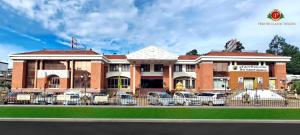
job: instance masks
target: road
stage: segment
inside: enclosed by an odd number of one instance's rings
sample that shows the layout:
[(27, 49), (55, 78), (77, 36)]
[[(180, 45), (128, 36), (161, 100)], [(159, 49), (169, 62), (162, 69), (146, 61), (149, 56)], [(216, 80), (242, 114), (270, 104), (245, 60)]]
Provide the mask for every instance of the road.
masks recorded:
[(300, 124), (261, 123), (197, 123), (160, 123), (130, 122), (16, 122), (12, 121), (8, 122), (4, 121), (0, 121), (0, 134), (3, 135), (98, 135), (102, 134), (109, 135), (169, 135), (189, 135), (193, 134), (204, 135), (270, 135), (283, 135), (289, 133), (296, 134), (300, 134)]

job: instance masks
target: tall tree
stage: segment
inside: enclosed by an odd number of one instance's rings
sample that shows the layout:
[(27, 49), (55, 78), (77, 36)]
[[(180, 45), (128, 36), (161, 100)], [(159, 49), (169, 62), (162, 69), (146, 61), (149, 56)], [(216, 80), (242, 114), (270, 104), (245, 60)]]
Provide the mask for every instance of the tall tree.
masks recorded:
[(240, 52), (245, 49), (245, 48), (241, 42), (235, 39), (230, 39), (232, 40), (227, 41), (225, 45), (225, 51), (236, 52)]
[(185, 54), (189, 56), (194, 55), (199, 55), (197, 49), (194, 49), (190, 51)]
[(287, 63), (287, 73), (292, 74), (300, 74), (300, 52), (298, 47), (288, 44), (283, 37), (276, 35), (275, 35), (273, 39), (272, 39), (270, 44), (269, 45), (269, 49), (265, 51), (268, 53), (275, 54), (275, 55), (288, 56), (292, 57), (290, 62)]

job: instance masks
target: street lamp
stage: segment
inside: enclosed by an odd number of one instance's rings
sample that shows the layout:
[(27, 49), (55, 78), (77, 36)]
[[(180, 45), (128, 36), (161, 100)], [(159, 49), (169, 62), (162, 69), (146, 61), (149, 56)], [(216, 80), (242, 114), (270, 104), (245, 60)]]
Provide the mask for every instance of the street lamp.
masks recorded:
[(87, 92), (86, 93), (87, 89), (86, 91), (87, 87), (87, 83), (88, 79), (90, 76), (91, 75), (85, 74), (80, 76), (81, 78), (82, 80), (83, 78), (84, 84), (84, 91), (85, 93), (83, 98), (86, 105), (87, 105), (86, 102), (87, 99), (88, 101), (88, 98), (86, 94)]

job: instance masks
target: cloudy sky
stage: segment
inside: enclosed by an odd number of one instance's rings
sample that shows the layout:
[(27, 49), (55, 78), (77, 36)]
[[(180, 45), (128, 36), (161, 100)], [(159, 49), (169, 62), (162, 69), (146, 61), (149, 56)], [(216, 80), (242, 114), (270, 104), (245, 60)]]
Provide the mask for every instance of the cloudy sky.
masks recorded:
[[(289, 43), (300, 47), (300, 0), (215, 0), (211, 1), (205, 0), (0, 0), (0, 47), (1, 61), (8, 61), (8, 55), (12, 53), (44, 49), (70, 49), (69, 43), (72, 36), (76, 37), (79, 43), (100, 53), (110, 54), (114, 53), (121, 54), (126, 54), (149, 45), (156, 45), (179, 54), (183, 54), (189, 50), (196, 48), (202, 53), (206, 52), (213, 49), (223, 49), (225, 42), (235, 37), (242, 42), (247, 50), (256, 50), (263, 51), (267, 48), (270, 41), (276, 34), (283, 36)], [(276, 26), (272, 25), (266, 26), (258, 25), (259, 22), (272, 22), (267, 16), (269, 12), (274, 9), (280, 9), (286, 17), (280, 22), (293, 22), (297, 25), (281, 26)]]

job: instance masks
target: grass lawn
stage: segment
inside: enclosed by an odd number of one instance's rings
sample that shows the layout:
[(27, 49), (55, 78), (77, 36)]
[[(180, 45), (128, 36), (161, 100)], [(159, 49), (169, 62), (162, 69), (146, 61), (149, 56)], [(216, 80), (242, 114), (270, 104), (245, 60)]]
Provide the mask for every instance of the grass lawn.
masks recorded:
[(289, 109), (285, 108), (281, 109), (251, 109), (247, 108), (243, 109), (214, 108), (151, 108), (111, 108), (77, 107), (10, 107), (0, 107), (0, 118), (142, 118), (175, 119), (274, 119), (283, 120), (300, 119), (300, 109)]

